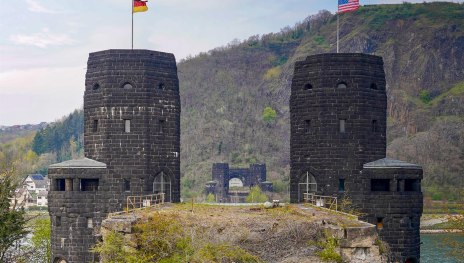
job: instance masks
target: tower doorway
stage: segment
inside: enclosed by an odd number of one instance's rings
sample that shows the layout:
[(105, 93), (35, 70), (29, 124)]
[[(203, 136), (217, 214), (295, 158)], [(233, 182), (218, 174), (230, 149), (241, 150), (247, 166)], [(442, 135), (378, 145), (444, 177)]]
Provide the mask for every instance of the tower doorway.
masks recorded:
[(171, 202), (171, 192), (172, 190), (171, 185), (171, 181), (168, 175), (167, 175), (163, 172), (162, 172), (155, 176), (153, 184), (153, 193), (156, 194), (163, 193), (165, 194), (164, 198), (165, 202)]
[(307, 172), (301, 176), (299, 181), (298, 188), (298, 202), (303, 202), (304, 200), (304, 195), (307, 194), (312, 193), (316, 193), (317, 191), (317, 183), (315, 178), (314, 175), (309, 172)]

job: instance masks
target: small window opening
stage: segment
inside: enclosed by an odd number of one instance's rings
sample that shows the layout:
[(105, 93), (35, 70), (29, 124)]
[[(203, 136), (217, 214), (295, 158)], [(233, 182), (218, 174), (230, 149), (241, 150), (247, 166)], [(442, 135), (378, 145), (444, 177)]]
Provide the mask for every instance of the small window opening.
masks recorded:
[(372, 83), (370, 86), (371, 89), (375, 90), (379, 89), (378, 88), (376, 83)]
[(65, 191), (65, 179), (56, 179), (56, 191)]
[(312, 90), (313, 88), (312, 84), (308, 83), (304, 85), (304, 89), (307, 90)]
[(305, 133), (310, 133), (311, 131), (311, 120), (305, 120)]
[(385, 218), (381, 217), (378, 217), (377, 220), (376, 226), (378, 230), (384, 229), (383, 228), (383, 223), (384, 225), (383, 220)]
[(405, 182), (404, 191), (413, 192), (418, 192), (420, 191), (419, 186), (419, 180), (417, 179), (406, 179)]
[(415, 258), (409, 258), (404, 262), (407, 263), (417, 263), (417, 259)]
[(97, 83), (95, 83), (92, 88), (93, 90), (97, 90), (100, 89), (100, 85)]
[(131, 120), (125, 119), (124, 122), (124, 129), (125, 133), (130, 133), (131, 131)]
[(93, 228), (93, 219), (91, 218), (87, 218), (87, 228)]
[(340, 119), (339, 122), (339, 127), (340, 133), (345, 133), (346, 131), (346, 120), (344, 119)]
[(55, 219), (55, 226), (60, 227), (61, 225), (61, 216), (56, 216)]
[(339, 192), (344, 192), (345, 190), (345, 179), (339, 179)]
[(93, 126), (92, 130), (94, 133), (98, 132), (99, 121), (98, 120), (94, 120), (93, 122)]
[(128, 179), (124, 179), (124, 191), (128, 192), (129, 190), (130, 192), (130, 180)]
[(339, 89), (343, 89), (347, 88), (347, 83), (345, 82), (340, 82), (337, 84), (337, 88)]
[(159, 120), (159, 133), (163, 134), (165, 131), (165, 120)]
[(159, 91), (160, 90), (164, 90), (165, 88), (165, 84), (164, 83), (160, 83), (158, 86)]
[(378, 132), (378, 124), (377, 120), (372, 120), (372, 132)]
[(390, 191), (390, 180), (388, 179), (372, 179), (371, 182), (371, 191)]
[(397, 192), (401, 192), (401, 181), (403, 180), (397, 180)]
[(132, 84), (131, 84), (128, 82), (127, 82), (123, 84), (123, 88), (126, 89), (132, 89), (133, 88)]
[(413, 228), (413, 217), (411, 217), (413, 216), (409, 217), (409, 228)]
[(80, 187), (81, 191), (96, 191), (98, 190), (99, 180), (97, 179), (81, 179), (81, 183)]

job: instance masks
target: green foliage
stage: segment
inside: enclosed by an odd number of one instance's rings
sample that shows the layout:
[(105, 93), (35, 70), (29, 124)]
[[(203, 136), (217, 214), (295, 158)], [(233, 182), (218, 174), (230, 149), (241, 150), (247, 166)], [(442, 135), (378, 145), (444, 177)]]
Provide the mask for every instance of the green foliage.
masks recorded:
[(76, 110), (61, 121), (54, 123), (39, 131), (35, 135), (32, 147), (32, 150), (39, 155), (48, 152), (52, 152), (57, 153), (58, 161), (62, 161), (70, 159), (83, 150), (83, 142), (84, 118), (82, 110)]
[(212, 203), (216, 202), (216, 198), (214, 194), (210, 193), (209, 193), (206, 198), (206, 202), (208, 203)]
[(99, 243), (92, 249), (92, 253), (93, 252), (99, 253), (102, 258), (103, 258), (105, 263), (110, 263), (131, 262), (135, 262), (127, 260), (132, 257), (124, 248), (124, 238), (123, 234), (114, 231), (110, 231), (105, 237), (104, 242)]
[(343, 260), (341, 256), (337, 251), (338, 248), (339, 250), (339, 240), (336, 238), (328, 235), (327, 231), (323, 231), (323, 238), (316, 243), (317, 247), (321, 250), (315, 253), (324, 261), (333, 261), (341, 263)]
[(244, 262), (242, 263), (262, 262), (256, 257), (238, 247), (224, 243), (218, 244), (211, 243), (210, 240), (201, 239), (201, 235), (193, 240), (194, 233), (185, 233), (176, 215), (157, 214), (151, 214), (148, 221), (137, 224), (135, 228), (137, 250), (126, 247), (124, 237), (121, 233), (111, 232), (104, 238), (103, 242), (98, 244), (92, 251), (99, 253), (105, 262), (112, 263), (120, 262), (137, 263), (147, 263), (151, 262), (166, 263), (180, 263), (189, 262), (193, 263), (222, 262)]
[(273, 123), (275, 121), (277, 114), (275, 110), (271, 107), (270, 108), (269, 106), (264, 108), (262, 116), (264, 122), (270, 124), (268, 123)]
[(268, 80), (267, 81), (275, 79), (281, 74), (281, 69), (278, 65), (277, 67), (271, 68), (268, 70), (266, 72), (264, 76), (264, 80)]
[(26, 225), (27, 221), (25, 217), (25, 212), (23, 208), (18, 208), (16, 203), (12, 207), (10, 201), (14, 196), (14, 192), (16, 188), (16, 184), (13, 183), (11, 177), (13, 173), (12, 170), (8, 170), (0, 170), (0, 262), (14, 262), (14, 259), (10, 257), (8, 253), (13, 247), (15, 243), (23, 238), (27, 235)]
[(251, 188), (250, 192), (246, 198), (246, 202), (249, 203), (262, 203), (268, 201), (268, 197), (264, 194), (259, 186), (255, 186)]
[(51, 262), (51, 224), (50, 219), (49, 217), (35, 220), (32, 231), (33, 235), (31, 240), (34, 253), (32, 255), (35, 263), (47, 263)]
[(314, 40), (317, 45), (321, 45), (325, 44), (325, 38), (323, 36), (319, 35), (318, 35), (314, 37)]
[(421, 90), (419, 94), (420, 99), (423, 103), (428, 104), (432, 99), (429, 91), (427, 90)]

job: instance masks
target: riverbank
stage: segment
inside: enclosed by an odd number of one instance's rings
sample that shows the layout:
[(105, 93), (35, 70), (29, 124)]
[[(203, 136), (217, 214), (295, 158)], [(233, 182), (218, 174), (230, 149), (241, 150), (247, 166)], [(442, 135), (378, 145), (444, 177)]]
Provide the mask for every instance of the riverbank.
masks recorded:
[(464, 215), (437, 214), (424, 214), (421, 219), (420, 234), (429, 234), (452, 233), (463, 233), (464, 231), (462, 227), (464, 220)]

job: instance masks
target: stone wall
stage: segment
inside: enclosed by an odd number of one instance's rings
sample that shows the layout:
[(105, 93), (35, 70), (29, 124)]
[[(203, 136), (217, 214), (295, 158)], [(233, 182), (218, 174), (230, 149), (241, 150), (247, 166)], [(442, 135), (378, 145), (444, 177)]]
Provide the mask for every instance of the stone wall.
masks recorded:
[[(180, 115), (181, 111), (176, 62), (173, 54), (144, 50), (107, 50), (90, 54), (87, 67), (84, 101), (84, 148), (86, 159), (76, 160), (50, 166), (50, 176), (55, 179), (55, 190), (50, 191), (49, 198), (52, 221), (59, 217), (61, 224), (52, 224), (52, 252), (54, 261), (64, 260), (71, 263), (93, 262), (94, 256), (89, 250), (95, 243), (99, 231), (101, 220), (109, 213), (124, 210), (128, 196), (138, 196), (164, 192), (166, 202), (180, 202)], [(76, 183), (84, 178), (98, 175), (98, 188), (91, 192), (79, 192)], [(87, 181), (90, 188), (96, 181)], [(104, 171), (93, 166), (105, 166)], [(60, 191), (63, 182), (64, 192)], [(72, 183), (68, 178), (74, 178)]]

